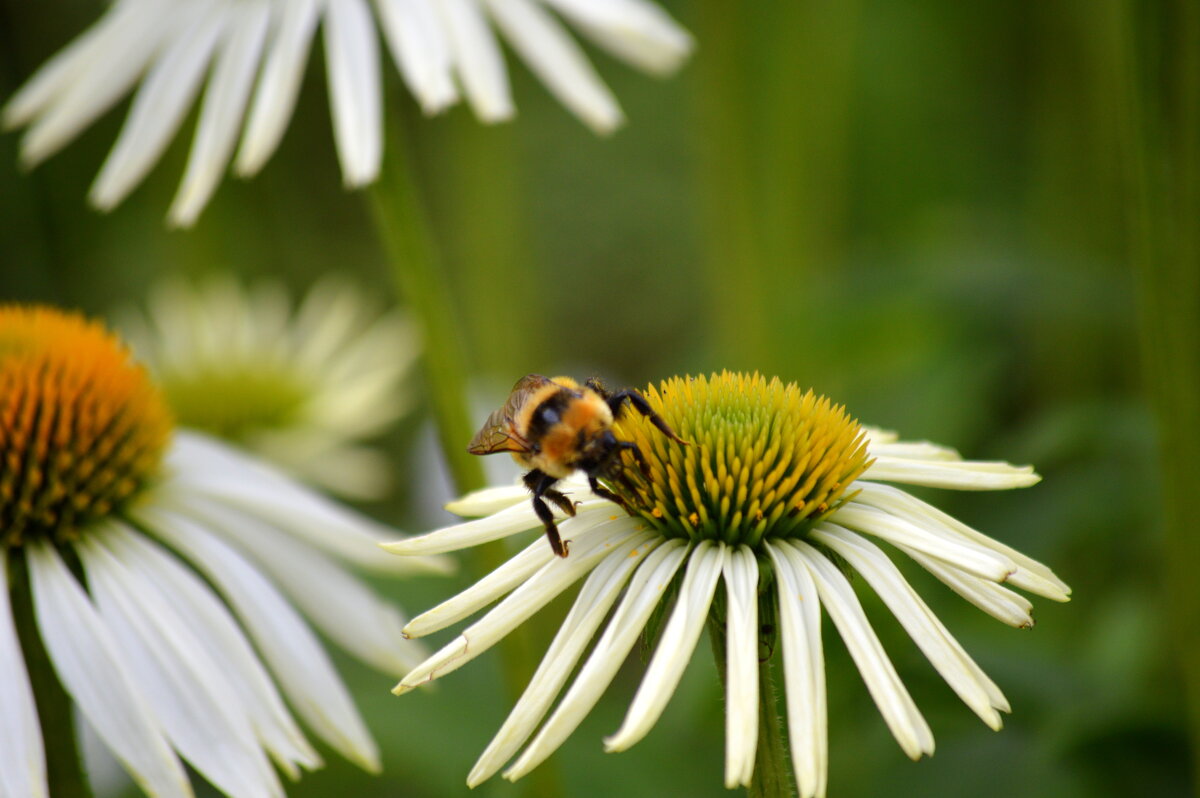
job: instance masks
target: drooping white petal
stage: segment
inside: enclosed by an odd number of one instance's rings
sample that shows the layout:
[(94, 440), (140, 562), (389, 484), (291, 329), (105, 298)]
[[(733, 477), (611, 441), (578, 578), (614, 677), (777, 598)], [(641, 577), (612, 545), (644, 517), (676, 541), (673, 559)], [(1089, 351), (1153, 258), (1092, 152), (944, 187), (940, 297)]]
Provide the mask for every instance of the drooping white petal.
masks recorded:
[(1023, 596), (1003, 586), (966, 573), (943, 562), (901, 545), (897, 547), (962, 597), (988, 614), (1004, 623), (1019, 628), (1031, 628), (1034, 624), (1032, 616), (1032, 603)]
[(0, 708), (0, 777), (0, 798), (47, 798), (46, 768), (41, 732), (34, 699), (10, 607), (8, 572), (8, 549), (0, 546)]
[(97, 58), (107, 50), (112, 40), (122, 40), (130, 25), (139, 21), (146, 22), (148, 16), (144, 8), (138, 7), (142, 0), (117, 0), (95, 23), (54, 55), (34, 73), (6, 103), (2, 112), (2, 124), (7, 130), (26, 124), (43, 111), (75, 81), (80, 74), (92, 68)]
[(727, 554), (727, 547), (722, 542), (701, 541), (692, 551), (677, 602), (656, 646), (655, 652), (620, 729), (605, 739), (606, 750), (610, 752), (625, 750), (643, 738), (658, 719), (678, 684), (700, 637)]
[(644, 542), (628, 541), (614, 550), (591, 572), (526, 689), (493, 739), (481, 755), (468, 776), (468, 786), (474, 787), (494, 775), (531, 735), (561, 690), (635, 568), (662, 542), (658, 537)]
[(398, 676), (425, 656), (420, 646), (404, 638), (405, 620), (397, 608), (377, 595), (360, 579), (323, 554), (268, 525), (212, 504), (191, 504), (184, 511), (193, 519), (225, 538), (228, 543), (250, 555), (287, 595), (294, 606), (301, 610), (324, 634), (344, 649), (382, 671)]
[(169, 219), (173, 225), (190, 226), (210, 199), (225, 170), (238, 137), (241, 123), (255, 75), (258, 69), (270, 19), (270, 5), (263, 0), (242, 0), (232, 6), (229, 22), (229, 32), (217, 55), (200, 113), (196, 134), (182, 182), (169, 211)]
[(601, 3), (590, 0), (546, 0), (547, 4), (556, 8), (598, 44), (629, 63), (647, 71), (664, 75), (676, 70), (694, 47), (692, 36), (656, 4), (645, 0), (607, 0)]
[(382, 155), (382, 94), (378, 46), (374, 25), (365, 0), (337, 0), (325, 6), (324, 41), (335, 139), (345, 186), (350, 189), (372, 182), (378, 174)]
[(299, 778), (298, 766), (310, 769), (320, 766), (321, 759), (309, 744), (286, 708), (274, 685), (238, 624), (207, 584), (160, 546), (117, 523), (106, 541), (117, 556), (139, 572), (157, 589), (160, 603), (169, 602), (184, 619), (184, 627), (192, 630), (219, 659), (232, 687), (237, 691), (237, 700), (247, 713), (256, 733), (266, 749), (290, 778)]
[(514, 112), (506, 67), (498, 45), (484, 17), (475, 0), (433, 0), (436, 4), (443, 25), (446, 31), (459, 78), (475, 113), (480, 120), (487, 123), (499, 122), (511, 118)]
[(981, 533), (942, 511), (894, 486), (858, 481), (855, 486), (861, 490), (855, 498), (856, 503), (869, 505), (906, 519), (919, 526), (943, 530), (949, 535), (967, 540), (997, 552), (1013, 561), (1018, 569), (1005, 581), (1023, 589), (1055, 601), (1068, 601), (1071, 593), (1070, 587), (1045, 565), (1010, 547)]
[(317, 638), (283, 596), (241, 555), (208, 531), (181, 515), (158, 508), (139, 508), (135, 514), (140, 523), (186, 556), (225, 597), (251, 635), (294, 708), (315, 732), (346, 758), (373, 772), (379, 769), (378, 752), (349, 695)]
[(576, 43), (540, 5), (530, 0), (486, 0), (491, 15), (510, 43), (521, 55), (529, 66), (563, 104), (597, 132), (603, 134), (610, 133), (623, 122), (623, 116), (614, 97), (598, 76)]
[(652, 538), (653, 533), (644, 529), (635, 521), (627, 517), (590, 527), (585, 535), (576, 535), (569, 558), (555, 557), (478, 621), (463, 631), (460, 636), (406, 675), (393, 691), (398, 695), (452, 672), (485, 651), (573, 584), (618, 546), (630, 540), (640, 543)]
[(260, 75), (234, 167), (237, 174), (246, 177), (256, 174), (275, 151), (294, 109), (311, 44), (319, 17), (319, 0), (289, 0), (273, 4), (273, 11), (276, 15), (272, 41)]
[(896, 545), (903, 545), (942, 560), (962, 570), (999, 583), (1016, 571), (1016, 565), (1008, 558), (994, 551), (963, 539), (950, 539), (932, 533), (897, 516), (859, 505), (852, 501), (844, 505), (833, 514), (832, 520), (841, 525), (878, 537)]
[(822, 798), (825, 793), (828, 775), (828, 725), (819, 594), (808, 568), (795, 548), (787, 544), (768, 543), (767, 547), (778, 583), (779, 616), (790, 745), (801, 798)]
[(392, 55), (400, 69), (406, 84), (418, 100), (426, 114), (436, 114), (456, 102), (458, 94), (453, 82), (450, 48), (434, 9), (428, 0), (376, 0), (381, 25)]
[(802, 541), (791, 544), (801, 555), (813, 578), (822, 601), (845, 643), (877, 706), (897, 741), (908, 756), (914, 760), (933, 753), (934, 743), (931, 731), (900, 679), (871, 627), (851, 586), (841, 571), (816, 549)]
[(438, 561), (393, 557), (378, 549), (378, 543), (395, 533), (372, 520), (343, 507), (304, 487), (259, 460), (253, 459), (210, 437), (189, 430), (177, 430), (167, 456), (167, 464), (175, 481), (187, 487), (187, 493), (201, 493), (234, 506), (292, 533), (316, 546), (360, 567), (382, 573), (408, 573), (417, 568), (443, 573), (446, 567)]
[(554, 558), (552, 550), (544, 538), (539, 536), (519, 553), (460, 593), (416, 617), (404, 627), (404, 634), (411, 637), (421, 637), (447, 627), (485, 607), (524, 583)]
[(21, 141), (21, 160), (27, 167), (40, 163), (74, 138), (82, 130), (124, 96), (139, 77), (177, 21), (172, 15), (172, 8), (158, 0), (119, 3), (95, 29), (96, 34), (67, 61), (51, 63), (44, 82), (36, 75), (26, 95), (14, 99), (10, 116), (14, 120), (25, 116), (29, 108), (37, 108), (39, 114)]
[(726, 590), (726, 739), (725, 788), (730, 789), (748, 785), (752, 779), (757, 748), (759, 687), (758, 672), (758, 566), (753, 551), (744, 545), (732, 549), (724, 565), (723, 574)]
[(212, 784), (231, 796), (282, 796), (282, 788), (255, 739), (250, 726), (219, 666), (174, 610), (172, 604), (159, 602), (154, 592), (144, 589), (139, 574), (131, 571), (100, 543), (103, 532), (98, 528), (77, 546), (101, 620), (112, 634), (134, 679), (175, 749)]
[(813, 531), (814, 539), (827, 545), (862, 575), (893, 613), (922, 651), (959, 697), (986, 723), (995, 730), (1002, 728), (1002, 721), (995, 707), (1009, 705), (999, 689), (966, 652), (905, 579), (893, 562), (877, 547), (859, 535), (832, 524), (822, 524)]
[(577, 727), (599, 699), (624, 661), (688, 552), (687, 544), (679, 539), (669, 539), (648, 555), (633, 577), (621, 602), (601, 637), (564, 698), (514, 764), (503, 774), (504, 778), (514, 781), (526, 774), (552, 754)]
[(138, 90), (120, 134), (89, 191), (89, 200), (104, 211), (115, 207), (143, 178), (160, 157), (191, 106), (218, 41), (224, 30), (227, 18), (220, 5), (196, 4), (177, 11), (179, 21)]
[(1003, 462), (963, 461), (936, 461), (879, 455), (863, 474), (866, 479), (961, 490), (1000, 490), (1032, 486), (1040, 482), (1041, 477), (1035, 473), (1032, 466), (1016, 466)]
[[(422, 535), (381, 544), (383, 549), (394, 554), (409, 555), (439, 554), (475, 546), (542, 526), (530, 504), (526, 501), (484, 518), (442, 528)], [(560, 535), (564, 527), (579, 531), (588, 525), (599, 523), (612, 514), (615, 507), (610, 501), (593, 500), (578, 504), (575, 517), (560, 523)], [(553, 508), (557, 516), (562, 517), (561, 509)], [(579, 534), (574, 530), (569, 534)]]
[(172, 751), (101, 618), (52, 545), (34, 541), (26, 547), (39, 632), (61, 683), (107, 746), (148, 794), (157, 798), (192, 797), (192, 789), (182, 766)]

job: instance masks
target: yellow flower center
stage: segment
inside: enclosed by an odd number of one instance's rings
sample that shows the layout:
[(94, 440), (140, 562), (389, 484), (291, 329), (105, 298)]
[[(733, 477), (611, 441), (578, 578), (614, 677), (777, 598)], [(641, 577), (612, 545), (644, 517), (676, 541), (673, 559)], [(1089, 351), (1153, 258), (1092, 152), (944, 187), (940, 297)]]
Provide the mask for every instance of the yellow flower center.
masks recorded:
[(624, 477), (611, 480), (611, 488), (625, 499), (631, 509), (670, 536), (758, 545), (764, 537), (802, 536), (813, 522), (829, 515), (845, 500), (844, 489), (867, 468), (866, 438), (860, 424), (828, 399), (773, 378), (725, 372), (707, 377), (674, 377), (646, 390), (648, 402), (689, 446), (672, 442), (637, 412), (626, 412), (614, 427), (617, 438), (636, 442), (647, 461), (648, 473), (644, 478), (632, 457), (626, 455)]
[(0, 305), (0, 545), (14, 546), (31, 536), (48, 536), (60, 540), (76, 535), (81, 527), (118, 509), (146, 483), (158, 466), (173, 425), (162, 398), (142, 367), (133, 362), (127, 349), (99, 323), (91, 322), (79, 315), (42, 307)]

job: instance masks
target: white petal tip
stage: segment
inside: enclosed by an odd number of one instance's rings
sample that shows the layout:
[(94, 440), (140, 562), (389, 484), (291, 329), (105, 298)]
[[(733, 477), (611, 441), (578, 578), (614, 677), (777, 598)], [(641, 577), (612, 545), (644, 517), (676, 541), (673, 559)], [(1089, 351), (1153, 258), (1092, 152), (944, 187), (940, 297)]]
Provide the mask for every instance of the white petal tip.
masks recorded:
[(415, 689), (415, 687), (407, 685), (402, 682), (392, 688), (391, 692), (393, 695), (400, 696)]

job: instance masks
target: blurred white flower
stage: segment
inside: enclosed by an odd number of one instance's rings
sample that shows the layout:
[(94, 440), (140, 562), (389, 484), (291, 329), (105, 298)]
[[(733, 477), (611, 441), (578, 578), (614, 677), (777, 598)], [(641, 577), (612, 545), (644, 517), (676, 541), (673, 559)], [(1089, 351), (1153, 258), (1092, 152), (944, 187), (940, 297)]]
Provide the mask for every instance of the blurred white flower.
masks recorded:
[(315, 285), (293, 313), (283, 285), (265, 281), (246, 289), (230, 275), (192, 285), (170, 279), (151, 292), (146, 315), (130, 310), (121, 315), (118, 326), (141, 360), (151, 368), (180, 424), (230, 440), (271, 460), (302, 480), (355, 499), (380, 498), (390, 486), (392, 468), (385, 454), (360, 442), (380, 434), (409, 409), (413, 399), (405, 383), (419, 352), (415, 330), (397, 310), (379, 315), (360, 291), (340, 280), (328, 279)]
[(106, 211), (121, 202), (155, 164), (188, 113), (207, 75), (207, 86), (184, 178), (169, 212), (171, 224), (192, 225), (215, 190), (231, 159), (238, 176), (253, 176), (274, 153), (289, 122), (317, 28), (322, 25), (335, 142), (346, 186), (355, 188), (374, 181), (379, 171), (383, 147), (379, 28), (403, 78), (426, 113), (434, 114), (457, 102), (461, 89), (483, 122), (497, 122), (513, 116), (506, 65), (490, 25), (495, 25), (532, 69), (567, 107), (600, 133), (610, 131), (622, 121), (619, 107), (576, 43), (547, 8), (553, 8), (599, 46), (638, 68), (658, 73), (669, 73), (686, 57), (693, 43), (685, 31), (650, 0), (369, 0), (116, 0), (101, 19), (44, 65), (5, 106), (2, 120), (7, 127), (30, 126), (22, 141), (21, 163), (33, 167), (67, 144), (88, 125), (138, 86), (122, 132), (90, 190), (91, 203)]
[[(353, 655), (382, 670), (398, 674), (420, 654), (402, 638), (403, 616), (355, 576), (348, 566), (396, 574), (395, 561), (376, 548), (384, 528), (325, 499), (233, 449), (197, 433), (175, 430), (158, 390), (121, 344), (101, 326), (53, 309), (0, 306), (0, 546), (0, 766), (0, 795), (45, 798), (47, 791), (42, 731), (11, 609), (14, 590), (25, 607), (32, 596), (33, 620), (54, 671), (88, 725), (149, 796), (185, 797), (193, 794), (182, 760), (231, 798), (283, 795), (275, 765), (291, 778), (322, 763), (291, 715), (295, 714), (331, 748), (369, 771), (379, 769), (378, 752), (332, 662), (307, 620)], [(426, 560), (417, 570), (441, 569), (441, 562)]]
[[(759, 624), (760, 593), (775, 615), (782, 653), (791, 753), (801, 796), (823, 796), (827, 779), (827, 723), (820, 611), (823, 606), (843, 639), (887, 725), (908, 756), (933, 753), (933, 735), (881, 646), (843, 569), (852, 569), (875, 591), (954, 691), (988, 725), (997, 730), (1010, 705), (869, 536), (892, 545), (985, 612), (1015, 627), (1032, 626), (1031, 603), (1003, 583), (1058, 601), (1067, 601), (1070, 590), (1047, 567), (980, 533), (884, 481), (972, 491), (1030, 486), (1040, 479), (1029, 467), (963, 460), (952, 450), (926, 443), (898, 443), (894, 434), (864, 428), (827, 400), (761, 377), (726, 373), (708, 378), (672, 379), (646, 394), (652, 407), (690, 446), (674, 444), (637, 413), (616, 423), (617, 438), (637, 443), (649, 466), (644, 481), (635, 466), (606, 484), (632, 508), (633, 516), (593, 494), (581, 478), (561, 483), (578, 502), (575, 516), (559, 521), (560, 535), (571, 542), (569, 557), (554, 556), (523, 486), (495, 487), (469, 495), (447, 508), (461, 515), (485, 517), (384, 546), (397, 554), (424, 555), (453, 551), (535, 529), (538, 537), (517, 555), (467, 590), (410, 621), (405, 634), (423, 637), (500, 602), (402, 680), (394, 692), (404, 693), (460, 668), (586, 576), (573, 605), (525, 692), (467, 778), (472, 787), (489, 778), (516, 755), (504, 776), (515, 781), (545, 760), (575, 730), (614, 678), (663, 597), (678, 583), (678, 592), (636, 696), (620, 729), (605, 740), (606, 751), (622, 751), (642, 739), (662, 714), (708, 622), (720, 628), (726, 652), (726, 787), (746, 786), (753, 780), (757, 749), (760, 651), (774, 649), (775, 632)], [(724, 600), (713, 603), (723, 578)]]

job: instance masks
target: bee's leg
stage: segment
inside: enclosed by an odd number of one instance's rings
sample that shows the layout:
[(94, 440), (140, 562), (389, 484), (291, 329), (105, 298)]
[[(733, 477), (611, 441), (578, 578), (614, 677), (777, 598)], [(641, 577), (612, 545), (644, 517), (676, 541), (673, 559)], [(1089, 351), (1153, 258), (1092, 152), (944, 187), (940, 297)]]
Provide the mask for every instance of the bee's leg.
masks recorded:
[(603, 399), (607, 401), (611, 395), (607, 388), (601, 383), (599, 379), (595, 377), (591, 377), (586, 380), (585, 385), (599, 395)]
[(623, 405), (626, 400), (639, 412), (650, 420), (652, 424), (671, 439), (683, 445), (688, 445), (688, 442), (680, 438), (661, 417), (650, 406), (648, 402), (640, 392), (632, 389), (622, 389), (605, 398), (615, 419), (618, 418), (623, 410)]
[(543, 497), (550, 500), (566, 514), (572, 517), (576, 515), (576, 503), (567, 498), (567, 496), (551, 487), (557, 480), (548, 476), (539, 470), (535, 469), (526, 474), (523, 479), (524, 483), (529, 490), (539, 497)]
[(589, 474), (588, 479), (589, 485), (594, 494), (600, 497), (613, 502), (617, 504), (628, 512), (630, 508), (623, 498), (601, 485), (596, 477)]
[(617, 446), (618, 450), (627, 450), (631, 452), (643, 476), (649, 479), (650, 475), (648, 465), (640, 448), (635, 442), (627, 441), (618, 441)]
[[(568, 541), (561, 540), (552, 511), (542, 497), (557, 480), (535, 469), (525, 475), (524, 481), (533, 493), (532, 502), (535, 512), (544, 525), (544, 529), (554, 554), (560, 557), (568, 556)], [(561, 493), (553, 492), (565, 500)]]

